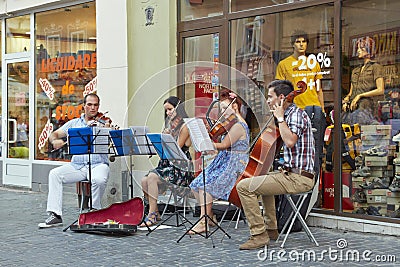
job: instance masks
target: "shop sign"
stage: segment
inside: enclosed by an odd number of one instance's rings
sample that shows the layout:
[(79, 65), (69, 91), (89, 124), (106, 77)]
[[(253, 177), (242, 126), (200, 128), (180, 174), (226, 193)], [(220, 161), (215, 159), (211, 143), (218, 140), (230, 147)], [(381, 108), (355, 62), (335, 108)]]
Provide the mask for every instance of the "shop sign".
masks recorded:
[(357, 41), (368, 36), (368, 37), (372, 38), (375, 42), (375, 47), (373, 47), (373, 51), (375, 51), (375, 57), (385, 56), (392, 55), (397, 55), (399, 52), (399, 38), (400, 28), (393, 28), (391, 29), (385, 29), (385, 30), (366, 33), (350, 37), (349, 52), (349, 58), (352, 59), (357, 58)]
[(74, 56), (73, 55), (46, 59), (42, 59), (41, 66), (41, 72), (45, 73), (46, 72), (65, 71), (69, 71), (80, 70), (86, 68), (97, 68), (97, 57), (95, 52), (90, 54), (86, 54)]
[(97, 91), (97, 75), (96, 77), (92, 79), (89, 83), (85, 85), (85, 90), (84, 88), (83, 96), (85, 96), (91, 93), (93, 93)]
[(43, 148), (53, 130), (53, 124), (48, 120), (39, 137), (39, 141), (38, 146), (39, 149)]
[(39, 78), (39, 83), (42, 89), (50, 100), (53, 100), (55, 91), (54, 87), (52, 86), (50, 82), (46, 79)]

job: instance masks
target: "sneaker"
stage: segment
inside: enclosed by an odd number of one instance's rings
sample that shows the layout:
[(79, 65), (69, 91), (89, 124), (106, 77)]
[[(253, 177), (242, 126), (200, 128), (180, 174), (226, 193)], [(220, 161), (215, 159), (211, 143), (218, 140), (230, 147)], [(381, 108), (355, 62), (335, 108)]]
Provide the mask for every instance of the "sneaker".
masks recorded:
[(379, 212), (380, 208), (381, 209), (380, 205), (379, 207), (369, 206), (366, 210), (367, 214), (370, 215), (378, 216), (382, 216)]
[(398, 209), (393, 212), (389, 213), (391, 218), (400, 218), (400, 209)]
[(400, 142), (400, 133), (396, 134), (398, 135), (393, 136), (392, 140), (395, 142)]
[(50, 216), (46, 219), (44, 223), (39, 223), (38, 226), (40, 228), (47, 228), (51, 227), (62, 226), (63, 224), (61, 216), (58, 215), (53, 212), (50, 212)]
[(370, 170), (370, 168), (366, 166), (365, 167), (359, 168), (352, 172), (352, 177), (367, 177), (371, 175)]
[(388, 189), (389, 187), (389, 185), (386, 179), (384, 180), (383, 180), (379, 178), (374, 178), (374, 179), (371, 183), (367, 184), (364, 184), (360, 185), (361, 188), (366, 189)]
[(266, 230), (265, 232), (262, 233), (257, 235), (251, 236), (248, 241), (239, 246), (239, 249), (242, 250), (249, 250), (261, 248), (268, 245), (270, 240), (270, 239)]
[(393, 192), (400, 192), (400, 178), (399, 176), (395, 176), (393, 179), (393, 180), (390, 186), (389, 185), (389, 190)]
[(367, 213), (365, 209), (360, 207), (361, 208), (357, 208), (359, 209), (353, 211), (352, 213), (357, 214), (366, 214)]
[(367, 201), (365, 192), (362, 190), (357, 190), (352, 196), (351, 198), (353, 202), (364, 203), (368, 202)]

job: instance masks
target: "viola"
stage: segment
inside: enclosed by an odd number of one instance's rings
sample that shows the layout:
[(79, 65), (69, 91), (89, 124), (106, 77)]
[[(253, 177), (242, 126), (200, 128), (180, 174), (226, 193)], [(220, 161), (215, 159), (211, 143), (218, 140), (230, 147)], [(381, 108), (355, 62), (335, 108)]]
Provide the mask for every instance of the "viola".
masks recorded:
[[(279, 128), (275, 124), (270, 122), (275, 117), (271, 115), (263, 128), (259, 133), (250, 147), (250, 151), (249, 161), (243, 173), (238, 178), (229, 196), (228, 201), (240, 208), (242, 205), (235, 186), (243, 179), (266, 174), (271, 167), (277, 154), (281, 147), (283, 142), (280, 136)], [(285, 101), (292, 103), (295, 96), (296, 96), (306, 91), (307, 86), (305, 82), (301, 81), (297, 83), (298, 90), (294, 90), (285, 97)]]
[(238, 122), (238, 120), (235, 114), (232, 114), (222, 122), (218, 122), (214, 124), (211, 128), (209, 132), (209, 134), (211, 138), (214, 142), (217, 142), (218, 138), (223, 135), (227, 133), (234, 124)]

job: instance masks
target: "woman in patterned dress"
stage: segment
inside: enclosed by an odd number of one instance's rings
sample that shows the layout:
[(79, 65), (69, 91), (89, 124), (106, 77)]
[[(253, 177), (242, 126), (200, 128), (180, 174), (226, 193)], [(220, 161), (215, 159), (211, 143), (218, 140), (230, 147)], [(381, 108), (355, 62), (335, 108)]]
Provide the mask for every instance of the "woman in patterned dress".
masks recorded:
[[(228, 130), (226, 135), (222, 137), (222, 141), (214, 143), (214, 147), (219, 152), (210, 165), (205, 168), (206, 209), (204, 206), (203, 183), (203, 173), (200, 173), (193, 181), (190, 186), (200, 206), (201, 210), (200, 217), (206, 214), (212, 218), (216, 222), (215, 218), (212, 211), (212, 203), (213, 199), (222, 199), (227, 200), (234, 185), (239, 175), (244, 171), (249, 159), (248, 151), (249, 143), (249, 129), (244, 119), (240, 114), (241, 102), (236, 95), (229, 93), (225, 99), (221, 97), (220, 107), (225, 119), (234, 113), (237, 118), (237, 122)], [(200, 221), (188, 234), (202, 233), (206, 231), (205, 219)], [(209, 225), (213, 226), (213, 222), (209, 220)]]
[(144, 221), (140, 226), (150, 226), (156, 224), (160, 217), (157, 204), (159, 190), (159, 186), (165, 185), (165, 183), (170, 183), (182, 187), (187, 187), (193, 179), (193, 170), (189, 148), (191, 144), (191, 141), (188, 128), (184, 123), (183, 119), (188, 117), (183, 105), (180, 105), (180, 99), (174, 96), (172, 96), (164, 101), (164, 105), (166, 125), (164, 133), (169, 133), (174, 137), (178, 144), (189, 160), (186, 162), (179, 162), (179, 164), (166, 159), (160, 160), (157, 167), (149, 172), (142, 180), (142, 189), (145, 197), (148, 201), (149, 205), (149, 211), (147, 216)]

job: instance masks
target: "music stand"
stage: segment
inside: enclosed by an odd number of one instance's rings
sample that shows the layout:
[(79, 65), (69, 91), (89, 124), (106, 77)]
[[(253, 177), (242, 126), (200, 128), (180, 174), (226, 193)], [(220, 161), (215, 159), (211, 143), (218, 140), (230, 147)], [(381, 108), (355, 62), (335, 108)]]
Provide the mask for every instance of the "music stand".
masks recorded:
[[(205, 155), (207, 155), (209, 151), (215, 151), (214, 146), (210, 138), (207, 130), (202, 119), (198, 118), (185, 118), (184, 120), (189, 130), (191, 139), (193, 144), (196, 151), (201, 153), (202, 163), (202, 172), (203, 188), (204, 206), (205, 214), (198, 219), (177, 241), (177, 243), (186, 235), (191, 231), (191, 230), (197, 234), (207, 239), (211, 237), (217, 230), (221, 230), (228, 238), (232, 237), (216, 222), (207, 214), (206, 202), (207, 202), (206, 194), (205, 177)], [(205, 220), (205, 225), (206, 229), (205, 234), (197, 232), (191, 229), (203, 219)], [(208, 221), (213, 222), (216, 227), (212, 232), (208, 232), (209, 228)], [(213, 247), (215, 247), (212, 238)]]
[(132, 155), (147, 155), (151, 156), (157, 154), (146, 135), (148, 128), (144, 126), (132, 126), (131, 128), (119, 130), (111, 130), (109, 133), (115, 149), (115, 156), (129, 156), (130, 160), (130, 166), (128, 169), (130, 177), (130, 190), (131, 198), (133, 198), (133, 162)]
[[(69, 154), (74, 155), (88, 155), (88, 180), (91, 187), (91, 177), (92, 173), (91, 166), (91, 154), (111, 154), (110, 149), (110, 140), (109, 133), (110, 129), (106, 128), (94, 127), (84, 127), (80, 128), (68, 128), (68, 142)], [(92, 195), (90, 192), (89, 197), (89, 210), (93, 210), (92, 203)], [(70, 228), (74, 224), (79, 221), (78, 219), (63, 229), (64, 232)]]
[[(161, 160), (166, 160), (178, 162), (184, 162), (188, 163), (188, 159), (177, 143), (175, 139), (169, 134), (151, 133), (146, 135), (149, 138)], [(146, 224), (147, 229), (148, 227), (148, 233), (145, 235), (148, 235), (166, 222), (175, 215), (176, 221), (175, 227), (185, 226), (185, 223), (191, 223), (187, 218), (182, 215), (176, 206), (176, 196), (174, 196), (174, 212), (170, 214), (167, 218), (163, 220), (152, 229)], [(190, 164), (186, 164), (187, 168)], [(181, 222), (178, 222), (180, 218)], [(168, 205), (168, 203), (165, 204)]]

